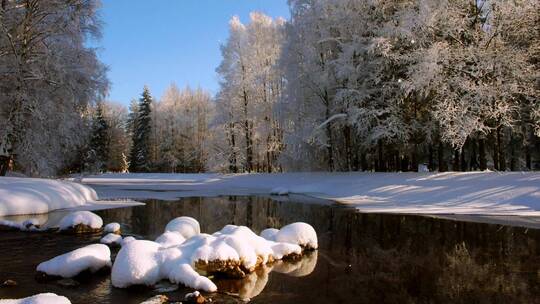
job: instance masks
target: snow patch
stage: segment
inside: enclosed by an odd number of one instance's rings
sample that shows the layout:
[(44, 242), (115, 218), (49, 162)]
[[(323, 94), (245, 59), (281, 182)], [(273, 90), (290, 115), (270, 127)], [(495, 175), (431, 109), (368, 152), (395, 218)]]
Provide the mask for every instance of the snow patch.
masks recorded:
[(111, 254), (110, 250), (106, 245), (100, 244), (93, 244), (82, 248), (80, 248), (54, 258), (45, 262), (40, 263), (37, 267), (37, 271), (43, 272), (52, 276), (58, 276), (66, 278), (70, 278), (75, 276), (86, 270), (90, 270), (91, 272), (95, 272), (105, 267), (111, 267)]
[(282, 196), (287, 195), (289, 194), (289, 190), (287, 188), (283, 187), (275, 187), (277, 188), (273, 188), (270, 192), (271, 195), (277, 195)]
[(314, 229), (311, 225), (304, 223), (300, 222), (287, 225), (282, 228), (276, 233), (275, 238), (277, 242), (289, 243), (299, 245), (306, 248), (311, 249), (318, 249), (318, 244), (317, 235)]
[(189, 238), (200, 233), (200, 225), (197, 220), (187, 216), (184, 216), (173, 219), (165, 226), (165, 232), (169, 231), (173, 232), (177, 232), (182, 235), (185, 239)]

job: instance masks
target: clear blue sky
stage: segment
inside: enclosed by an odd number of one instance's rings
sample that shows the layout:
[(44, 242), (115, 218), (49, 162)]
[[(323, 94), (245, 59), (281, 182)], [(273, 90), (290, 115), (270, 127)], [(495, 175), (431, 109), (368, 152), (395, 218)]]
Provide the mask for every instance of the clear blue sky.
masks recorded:
[(225, 41), (228, 35), (228, 21), (234, 15), (239, 15), (242, 21), (247, 23), (250, 11), (261, 11), (273, 17), (290, 17), (286, 0), (117, 0), (102, 0), (103, 38), (98, 42), (100, 59), (110, 68), (108, 74), (111, 84), (109, 100), (128, 104), (131, 99), (139, 97), (145, 84), (149, 86), (153, 96), (160, 98), (167, 86), (173, 81), (180, 87), (187, 85), (194, 87), (199, 85), (215, 94), (218, 88), (218, 78), (215, 71), (221, 60), (219, 45)]

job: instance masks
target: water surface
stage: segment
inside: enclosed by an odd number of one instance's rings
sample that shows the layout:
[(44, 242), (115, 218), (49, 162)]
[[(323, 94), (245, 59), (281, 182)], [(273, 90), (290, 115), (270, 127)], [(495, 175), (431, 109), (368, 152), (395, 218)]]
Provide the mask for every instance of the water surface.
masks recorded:
[[(123, 233), (142, 238), (153, 239), (162, 233), (167, 221), (179, 216), (190, 216), (199, 220), (203, 232), (213, 233), (227, 224), (245, 225), (258, 232), (268, 227), (280, 227), (292, 222), (302, 221), (312, 224), (318, 233), (320, 249), (296, 263), (281, 263), (261, 269), (243, 280), (217, 280), (221, 293), (210, 296), (218, 303), (235, 303), (248, 298), (254, 303), (501, 303), (540, 303), (540, 229), (409, 215), (365, 214), (336, 204), (287, 201), (278, 201), (262, 197), (219, 197), (215, 198), (185, 198), (175, 202), (149, 200), (145, 206), (96, 211), (106, 222), (121, 222)], [(34, 279), (34, 269), (40, 262), (84, 245), (100, 241), (98, 236), (67, 236), (55, 234), (0, 232), (0, 280), (13, 279), (19, 283), (18, 287), (0, 288), (0, 298), (22, 297), (41, 292), (53, 292), (67, 297), (74, 303), (137, 303), (158, 293), (151, 290), (116, 289), (111, 286), (109, 276), (98, 276), (82, 282), (78, 287), (70, 288), (54, 283), (39, 284)], [(167, 295), (174, 300), (181, 300), (190, 289), (182, 288)]]

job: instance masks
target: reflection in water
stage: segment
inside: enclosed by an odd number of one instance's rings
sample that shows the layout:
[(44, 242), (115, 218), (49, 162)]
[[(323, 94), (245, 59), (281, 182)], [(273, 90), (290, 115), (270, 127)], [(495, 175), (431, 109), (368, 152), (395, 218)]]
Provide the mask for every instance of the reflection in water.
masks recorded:
[[(257, 232), (269, 227), (280, 227), (291, 222), (302, 221), (310, 223), (318, 233), (320, 249), (294, 263), (279, 262), (263, 267), (241, 280), (217, 280), (218, 287), (223, 293), (213, 297), (214, 301), (232, 303), (244, 299), (251, 299), (257, 303), (501, 303), (535, 303), (540, 295), (540, 230), (439, 219), (419, 216), (364, 214), (336, 205), (328, 205), (274, 201), (267, 198), (243, 197), (224, 197), (220, 198), (189, 198), (174, 202), (148, 201), (146, 206), (99, 211), (105, 222), (120, 221), (124, 232), (152, 240), (161, 234), (167, 222), (177, 216), (191, 216), (199, 220), (203, 232), (215, 232), (227, 224), (247, 225)], [(152, 295), (149, 291), (111, 289), (108, 277), (96, 278), (76, 289), (68, 289), (52, 284), (36, 284), (33, 280), (33, 270), (40, 261), (96, 240), (86, 238), (66, 239), (60, 236), (50, 236), (42, 234), (7, 234), (0, 232), (0, 241), (3, 248), (21, 247), (26, 254), (15, 256), (9, 253), (0, 257), (0, 279), (14, 278), (22, 283), (20, 289), (0, 289), (0, 297), (50, 291), (65, 295), (75, 303), (135, 303)], [(168, 295), (173, 299), (181, 299), (188, 289), (182, 289)]]

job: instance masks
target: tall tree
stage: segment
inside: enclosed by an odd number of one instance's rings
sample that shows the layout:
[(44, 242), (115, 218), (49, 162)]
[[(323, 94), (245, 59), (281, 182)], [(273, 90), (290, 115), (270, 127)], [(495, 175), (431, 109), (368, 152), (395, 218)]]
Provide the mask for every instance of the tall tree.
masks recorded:
[(93, 116), (92, 126), (92, 130), (89, 149), (88, 154), (88, 160), (96, 170), (102, 171), (107, 169), (107, 164), (109, 156), (109, 144), (110, 146), (109, 125), (104, 116), (104, 107), (103, 102), (99, 102), (96, 106), (94, 115)]
[(146, 85), (140, 98), (136, 116), (134, 122), (134, 126), (132, 142), (132, 147), (130, 153), (130, 172), (147, 172), (151, 170), (150, 157), (152, 126), (151, 114), (152, 112), (152, 105), (153, 99), (147, 86)]

